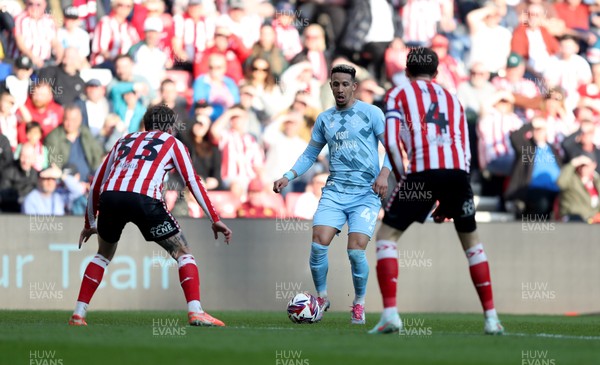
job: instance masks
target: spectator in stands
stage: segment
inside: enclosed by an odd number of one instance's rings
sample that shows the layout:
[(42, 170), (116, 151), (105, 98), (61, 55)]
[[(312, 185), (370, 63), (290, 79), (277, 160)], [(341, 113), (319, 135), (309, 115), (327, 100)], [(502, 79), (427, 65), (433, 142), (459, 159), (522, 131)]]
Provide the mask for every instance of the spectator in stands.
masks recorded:
[(127, 133), (133, 133), (141, 130), (142, 126), (141, 122), (146, 109), (142, 104), (139, 92), (134, 88), (130, 88), (123, 84), (122, 86), (116, 87), (111, 90), (111, 100), (113, 100), (113, 110), (122, 120), (126, 128)]
[(12, 164), (13, 160), (13, 154), (11, 146), (10, 148), (10, 143), (8, 139), (0, 132), (0, 176), (2, 176), (3, 172), (6, 168)]
[[(291, 64), (306, 61), (310, 62), (313, 68), (313, 77), (318, 80), (320, 84), (324, 84), (328, 82), (329, 76), (329, 71), (331, 67), (332, 55), (327, 49), (325, 39), (325, 33), (322, 27), (317, 24), (312, 24), (305, 28), (302, 36), (303, 40), (303, 50), (291, 59)], [(372, 63), (376, 64), (379, 69), (383, 63), (383, 59), (376, 61), (371, 59)], [(379, 51), (380, 46), (373, 46), (373, 50), (378, 49), (376, 56), (379, 57), (384, 55), (379, 55)]]
[(95, 29), (97, 26), (99, 17), (111, 11), (110, 0), (72, 0), (72, 6), (78, 10), (79, 18), (81, 21), (81, 27), (89, 34), (88, 39), (93, 34)]
[(13, 112), (23, 108), (28, 98), (30, 90), (31, 80), (30, 78), (33, 73), (33, 64), (30, 58), (26, 56), (20, 56), (14, 61), (13, 74), (8, 76), (0, 85), (0, 91), (7, 90), (15, 97), (15, 104), (13, 108)]
[(465, 111), (466, 118), (469, 123), (474, 125), (479, 118), (483, 110), (483, 106), (490, 100), (495, 93), (496, 89), (489, 80), (490, 74), (483, 63), (477, 62), (472, 65), (469, 74), (469, 79), (459, 85), (457, 95)]
[(240, 86), (240, 104), (248, 114), (248, 132), (257, 138), (258, 142), (262, 145), (263, 130), (265, 126), (271, 122), (271, 116), (267, 115), (264, 109), (262, 110), (257, 109), (257, 105), (262, 108), (262, 102), (257, 102), (256, 99), (258, 98), (256, 88), (250, 84), (244, 84)]
[(37, 83), (45, 82), (51, 85), (53, 90), (53, 97), (55, 102), (62, 106), (68, 104), (72, 104), (84, 91), (84, 80), (79, 76), (79, 71), (82, 65), (81, 59), (79, 52), (75, 47), (65, 49), (63, 61), (60, 65), (47, 67), (40, 70), (38, 76)]
[(64, 21), (63, 26), (59, 29), (57, 34), (58, 40), (63, 49), (72, 48), (77, 49), (83, 62), (87, 64), (87, 58), (90, 54), (90, 34), (80, 26), (82, 22), (79, 17), (79, 11), (77, 7), (73, 6), (66, 6), (63, 11), (63, 17)]
[(257, 43), (252, 47), (250, 55), (247, 60), (246, 65), (256, 58), (266, 59), (270, 61), (272, 73), (276, 79), (279, 78), (288, 65), (287, 61), (283, 55), (281, 49), (277, 47), (275, 40), (276, 40), (276, 35), (272, 25), (268, 23), (261, 25), (260, 32), (260, 37)]
[(540, 91), (534, 82), (524, 77), (526, 68), (525, 63), (522, 57), (515, 53), (511, 53), (508, 58), (504, 77), (496, 77), (492, 79), (492, 83), (497, 90), (506, 90), (512, 92), (515, 98), (515, 112), (523, 121), (531, 119), (535, 113), (531, 107), (525, 107), (524, 104), (527, 104), (527, 101), (540, 96)]
[(500, 8), (494, 1), (487, 1), (484, 6), (468, 13), (467, 20), (470, 34), (471, 46), (469, 61), (471, 68), (476, 63), (481, 63), (483, 68), (488, 72), (492, 74), (498, 74), (505, 66), (505, 60), (509, 57), (512, 33), (500, 24), (502, 17)]
[(274, 200), (266, 198), (270, 192), (265, 191), (264, 185), (260, 179), (255, 179), (248, 185), (248, 197), (246, 201), (241, 204), (237, 211), (237, 217), (242, 218), (273, 218), (285, 216), (283, 211), (283, 206), (275, 206), (270, 203)]
[(590, 66), (586, 60), (577, 54), (579, 51), (579, 46), (575, 38), (570, 35), (566, 35), (560, 38), (560, 49), (559, 53), (550, 57), (548, 64), (544, 72), (544, 76), (547, 83), (550, 87), (561, 87), (566, 93), (565, 106), (567, 110), (573, 111), (578, 104), (579, 99), (579, 95), (577, 91), (580, 87), (589, 84), (592, 80), (592, 75)]
[[(271, 123), (265, 130), (263, 138), (266, 149), (267, 149), (265, 167), (265, 179), (274, 181), (282, 175), (290, 165), (294, 164), (298, 156), (302, 155), (307, 146), (307, 142), (300, 137), (299, 134), (304, 122), (302, 115), (295, 113), (289, 113), (281, 116)], [(296, 191), (295, 181), (290, 183), (282, 193), (284, 194), (290, 191)]]
[(306, 61), (291, 66), (284, 72), (281, 78), (281, 82), (284, 100), (285, 105), (291, 105), (298, 92), (303, 91), (310, 100), (309, 104), (316, 106), (320, 111), (321, 107), (321, 86), (317, 80), (313, 76), (313, 72), (312, 65)]
[(143, 105), (147, 105), (156, 98), (156, 90), (151, 87), (149, 81), (144, 75), (136, 74), (134, 72), (134, 62), (130, 55), (119, 55), (115, 60), (115, 76), (107, 86), (107, 92), (110, 100), (111, 91), (114, 86), (118, 86), (124, 83), (127, 84), (134, 84), (135, 88), (142, 97), (142, 101)]
[(582, 3), (582, 0), (565, 0), (561, 2), (554, 2), (553, 5), (558, 18), (564, 22), (566, 28), (565, 33), (591, 45), (595, 42), (597, 38), (590, 30), (590, 12), (589, 5)]
[(325, 186), (327, 181), (328, 175), (327, 173), (320, 173), (314, 175), (311, 181), (311, 183), (306, 186), (306, 190), (303, 194), (299, 196), (293, 208), (293, 216), (296, 217), (308, 220), (312, 219), (315, 213), (322, 194), (322, 190)]
[(161, 82), (164, 78), (166, 68), (171, 66), (170, 62), (166, 53), (159, 47), (161, 35), (163, 31), (163, 24), (160, 18), (156, 17), (146, 18), (144, 25), (145, 36), (144, 40), (137, 43), (130, 48), (128, 53), (131, 57), (134, 63), (133, 68), (133, 74), (145, 75), (149, 83), (151, 90), (158, 90)]
[(166, 5), (164, 0), (145, 0), (143, 3), (143, 7), (140, 7), (139, 16), (139, 20), (137, 17), (135, 12), (132, 21), (138, 32), (141, 38), (144, 34), (144, 24), (146, 19), (153, 18), (158, 18), (162, 24), (162, 31), (159, 36), (158, 48), (166, 54), (168, 59), (167, 68), (171, 68), (174, 64), (175, 58), (172, 47), (172, 41), (174, 37), (174, 22), (173, 17), (170, 13), (166, 12)]
[(584, 155), (575, 158), (563, 167), (557, 183), (560, 188), (560, 216), (566, 221), (575, 221), (593, 223), (600, 223), (600, 176), (596, 170), (597, 166), (597, 162)]
[(121, 137), (127, 133), (127, 129), (125, 125), (117, 114), (111, 113), (106, 116), (103, 126), (96, 137), (97, 142), (102, 146), (103, 153), (108, 153), (114, 145)]
[(24, 147), (28, 146), (32, 148), (35, 154), (35, 160), (33, 164), (33, 168), (38, 172), (44, 169), (49, 166), (49, 156), (48, 149), (43, 145), (42, 140), (42, 129), (39, 123), (35, 122), (31, 122), (26, 124), (26, 142), (19, 144), (15, 152), (15, 159), (19, 159), (20, 154)]
[(174, 23), (174, 36), (172, 40), (173, 51), (175, 56), (176, 64), (190, 71), (192, 70), (192, 65), (197, 56), (213, 45), (215, 28), (215, 21), (214, 17), (208, 15), (208, 5), (206, 0), (189, 0), (185, 13), (174, 15), (173, 19)]
[(296, 18), (295, 7), (289, 2), (285, 1), (281, 1), (276, 4), (275, 18), (273, 21), (272, 25), (275, 32), (275, 39), (277, 48), (281, 49), (286, 60), (289, 61), (302, 50), (302, 45), (299, 32), (296, 26)]
[(249, 184), (253, 179), (261, 177), (264, 164), (264, 159), (263, 150), (254, 137), (247, 132), (247, 114), (240, 105), (235, 105), (224, 113), (215, 121), (210, 130), (210, 134), (212, 141), (218, 145), (223, 157), (221, 171), (224, 188), (230, 190), (241, 201), (245, 200)]
[[(598, 128), (593, 120), (589, 119), (582, 119), (580, 122), (580, 130), (565, 138), (562, 145), (565, 155), (564, 162), (568, 163), (574, 158), (581, 155), (585, 155), (591, 158), (596, 162), (600, 161), (600, 148), (593, 142)], [(600, 174), (600, 166), (598, 168)]]
[(0, 91), (0, 133), (4, 135), (9, 141), (12, 151), (14, 151), (18, 144), (17, 137), (17, 117), (14, 111), (15, 98), (7, 91)]
[[(55, 165), (40, 172), (37, 187), (26, 195), (22, 207), (22, 213), (30, 215), (48, 215), (61, 216), (69, 213), (73, 202), (75, 201), (85, 193), (85, 189), (79, 182), (79, 177), (65, 174)], [(59, 180), (61, 184), (59, 187)]]
[(176, 133), (176, 137), (180, 137), (189, 130), (191, 122), (186, 109), (186, 101), (178, 96), (176, 85), (174, 81), (170, 79), (166, 79), (161, 82), (159, 92), (159, 100), (154, 104), (163, 104), (174, 110), (176, 116), (176, 120), (173, 129)]
[(456, 23), (454, 19), (454, 10), (453, 1), (449, 0), (431, 1), (411, 0), (407, 0), (402, 9), (402, 13), (403, 39), (412, 46), (417, 45), (424, 46), (431, 43), (433, 38), (439, 30), (444, 33), (450, 33), (456, 29)]
[(110, 106), (108, 100), (105, 95), (106, 91), (105, 87), (101, 83), (98, 79), (91, 79), (85, 84), (84, 93), (75, 102), (81, 111), (83, 118), (83, 125), (89, 128), (90, 131), (94, 137), (98, 136), (103, 126), (110, 109)]
[(126, 54), (133, 45), (139, 42), (139, 37), (136, 30), (127, 19), (133, 7), (133, 0), (111, 0), (111, 6), (112, 10), (109, 15), (103, 16), (100, 20), (93, 34), (91, 62), (93, 66), (114, 70), (117, 56)]
[[(63, 116), (63, 107), (53, 100), (53, 94), (60, 90), (55, 88), (48, 83), (42, 82), (34, 85), (30, 95), (25, 104), (25, 108), (20, 109), (19, 113), (23, 122), (37, 121), (41, 125), (44, 138), (61, 123)], [(25, 141), (25, 123), (19, 123), (18, 130), (18, 138), (19, 142)]]
[(408, 80), (405, 75), (406, 61), (408, 55), (409, 49), (401, 38), (395, 38), (390, 44), (385, 55), (385, 66), (387, 78), (394, 86), (400, 85)]
[(375, 79), (371, 78), (367, 78), (362, 80), (358, 83), (357, 88), (355, 94), (356, 99), (360, 100), (366, 103), (378, 106), (383, 110), (383, 101), (382, 99), (385, 93), (385, 89), (379, 86)]
[(447, 38), (441, 35), (437, 35), (432, 39), (431, 48), (437, 55), (439, 59), (438, 73), (435, 79), (435, 81), (452, 93), (456, 93), (459, 85), (467, 79), (466, 74), (461, 64), (448, 53), (449, 42)]
[(258, 41), (260, 32), (261, 22), (260, 16), (254, 12), (250, 13), (246, 11), (247, 6), (244, 0), (230, 0), (228, 3), (228, 12), (220, 17), (220, 22), (227, 25), (234, 35), (241, 40), (245, 48), (249, 49)]
[(201, 74), (205, 74), (209, 72), (209, 67), (210, 59), (213, 54), (218, 54), (224, 56), (226, 63), (226, 68), (225, 75), (233, 80), (237, 84), (242, 80), (244, 75), (242, 66), (248, 56), (250, 51), (244, 46), (240, 38), (232, 34), (231, 30), (227, 26), (219, 25), (216, 28), (214, 38), (214, 46), (207, 48), (204, 52), (197, 54), (194, 64), (193, 76), (196, 78)]
[(592, 82), (587, 84), (581, 85), (578, 89), (579, 97), (580, 95), (578, 106), (580, 108), (584, 107), (589, 108), (593, 111), (594, 115), (599, 116), (600, 114), (600, 62), (591, 65), (592, 75)]
[(221, 167), (222, 161), (222, 156), (221, 152), (217, 146), (211, 142), (209, 132), (211, 122), (210, 118), (202, 113), (200, 109), (195, 109), (195, 120), (189, 131), (189, 136), (190, 152), (192, 159), (192, 163), (195, 171), (202, 179), (205, 185), (208, 190), (222, 189)]
[(239, 103), (239, 91), (235, 81), (225, 75), (226, 67), (226, 58), (221, 54), (214, 53), (208, 59), (208, 65), (209, 69), (207, 74), (204, 74), (195, 79), (193, 84), (194, 102), (201, 101), (205, 101), (213, 106), (214, 110), (211, 119), (214, 120), (220, 116), (224, 111), (235, 104)]
[(271, 118), (276, 114), (284, 110), (287, 106), (283, 99), (283, 95), (280, 86), (276, 82), (275, 78), (271, 72), (270, 64), (268, 60), (261, 58), (255, 58), (252, 62), (244, 80), (244, 84), (253, 86), (255, 95), (253, 102), (254, 109), (264, 112), (266, 118)]
[(556, 182), (560, 173), (561, 161), (558, 151), (548, 142), (546, 129), (547, 125), (546, 119), (541, 117), (535, 117), (531, 123), (525, 125), (520, 129), (510, 134), (511, 142), (516, 154), (515, 163), (508, 188), (505, 195), (507, 201), (515, 200), (518, 204), (518, 214), (542, 216), (549, 218), (553, 209), (554, 201), (559, 191)]
[(46, 0), (28, 0), (24, 11), (15, 17), (14, 21), (15, 25), (13, 34), (14, 38), (14, 45), (12, 55), (12, 59), (21, 56), (26, 56), (31, 60), (34, 67), (39, 69), (51, 63), (53, 53), (57, 62), (61, 62), (63, 55), (63, 50), (58, 40), (57, 31), (54, 20), (50, 15), (45, 13), (47, 5)]
[[(297, 12), (302, 15), (302, 20), (312, 24), (318, 24), (322, 27), (327, 29), (326, 42), (335, 53), (339, 52), (342, 37), (351, 29), (348, 25), (348, 10), (353, 2), (346, 0), (329, 0), (325, 1), (317, 0), (305, 0), (296, 2), (298, 7)], [(396, 8), (395, 14), (399, 17), (399, 12)]]
[(103, 151), (100, 145), (92, 135), (87, 127), (82, 126), (82, 118), (81, 111), (75, 105), (70, 105), (65, 108), (63, 123), (48, 135), (45, 141), (50, 153), (50, 161), (54, 162), (60, 169), (66, 164), (74, 166), (77, 170), (82, 181), (89, 181), (93, 176), (94, 171), (102, 161)]
[(526, 14), (526, 18), (514, 31), (511, 43), (511, 51), (518, 54), (525, 59), (529, 71), (535, 75), (539, 75), (543, 73), (547, 65), (550, 56), (556, 54), (559, 50), (559, 46), (558, 42), (550, 32), (543, 24), (545, 14), (543, 6), (540, 4), (533, 3), (528, 5)]
[(0, 183), (0, 211), (5, 212), (12, 212), (16, 213), (21, 212), (21, 206), (25, 198), (36, 186), (38, 179), (38, 173), (34, 167), (36, 156), (36, 151), (32, 145), (27, 144), (22, 147), (20, 157), (4, 169), (1, 174)]

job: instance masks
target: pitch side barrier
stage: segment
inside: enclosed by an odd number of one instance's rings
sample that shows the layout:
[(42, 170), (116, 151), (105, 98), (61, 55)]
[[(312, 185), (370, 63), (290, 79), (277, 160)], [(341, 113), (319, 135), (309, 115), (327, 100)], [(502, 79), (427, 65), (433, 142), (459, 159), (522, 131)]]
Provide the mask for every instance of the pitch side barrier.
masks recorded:
[[(583, 313), (600, 312), (600, 248), (599, 227), (585, 224), (566, 224), (529, 220), (524, 222), (479, 224), (480, 235), (490, 262), (496, 306), (500, 313), (563, 314), (568, 312)], [(209, 222), (205, 219), (179, 219), (199, 266), (203, 307), (216, 310), (284, 310), (289, 299), (301, 291), (314, 292), (308, 262), (312, 222), (292, 219), (275, 220), (243, 219), (226, 221), (234, 233), (230, 246), (212, 239)], [(83, 272), (96, 251), (97, 246), (95, 236), (79, 250), (76, 245), (84, 221), (79, 217), (0, 215), (0, 309), (73, 309)], [(451, 223), (439, 224), (412, 225), (399, 244), (399, 306), (403, 312), (480, 312), (480, 306), (470, 280), (465, 257)], [(184, 299), (179, 283), (176, 264), (157, 244), (144, 241), (134, 225), (128, 225), (123, 234), (116, 254), (106, 272), (102, 283), (90, 306), (91, 310), (186, 309)], [(329, 255), (328, 289), (333, 310), (347, 311), (354, 296), (346, 247), (347, 232), (334, 239)], [(375, 246), (373, 240), (367, 249), (370, 272), (366, 304), (367, 311), (380, 311), (382, 307), (376, 276)]]

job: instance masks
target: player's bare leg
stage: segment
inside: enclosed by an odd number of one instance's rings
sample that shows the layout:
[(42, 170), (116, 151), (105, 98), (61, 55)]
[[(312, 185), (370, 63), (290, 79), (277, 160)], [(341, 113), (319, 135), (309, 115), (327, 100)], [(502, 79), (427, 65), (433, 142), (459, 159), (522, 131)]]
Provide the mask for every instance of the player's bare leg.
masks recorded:
[(351, 266), (353, 282), (355, 292), (355, 296), (352, 307), (351, 316), (351, 323), (356, 324), (365, 324), (365, 301), (367, 281), (368, 281), (369, 269), (365, 250), (370, 239), (368, 235), (356, 232), (350, 232), (348, 239), (347, 251)]
[(487, 334), (502, 334), (504, 330), (500, 322), (494, 305), (491, 279), (488, 261), (476, 230), (469, 233), (461, 232), (457, 232), (463, 248), (468, 259), (470, 274), (484, 311), (485, 321), (484, 332)]
[(180, 283), (182, 287), (188, 306), (188, 320), (190, 325), (197, 326), (226, 326), (223, 322), (211, 316), (202, 309), (200, 301), (200, 283), (198, 269), (194, 257), (191, 253), (189, 246), (183, 234), (180, 232), (168, 238), (157, 242), (163, 248), (178, 262)]
[(372, 334), (377, 334), (398, 333), (402, 328), (402, 322), (398, 313), (396, 298), (397, 294), (398, 262), (398, 258), (397, 243), (404, 232), (383, 223), (376, 234), (377, 264), (376, 268), (379, 285), (383, 300), (384, 310), (378, 323), (369, 333)]
[(311, 251), (309, 263), (314, 284), (317, 292), (317, 299), (321, 308), (320, 316), (317, 320), (321, 319), (323, 314), (330, 306), (327, 294), (327, 289), (328, 255), (329, 246), (334, 237), (337, 232), (337, 228), (322, 225), (318, 225), (313, 227)]
[(86, 268), (82, 281), (79, 294), (74, 312), (68, 324), (78, 326), (87, 325), (85, 319), (88, 306), (94, 294), (101, 282), (105, 270), (115, 254), (117, 248), (118, 242), (110, 243), (98, 236), (98, 249), (97, 253)]

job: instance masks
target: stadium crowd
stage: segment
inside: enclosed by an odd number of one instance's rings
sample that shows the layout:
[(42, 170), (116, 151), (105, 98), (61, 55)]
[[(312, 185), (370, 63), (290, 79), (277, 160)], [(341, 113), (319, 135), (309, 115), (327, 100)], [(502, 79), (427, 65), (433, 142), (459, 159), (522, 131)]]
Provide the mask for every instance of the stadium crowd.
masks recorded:
[[(481, 186), (481, 195), (500, 197), (496, 210), (570, 221), (600, 222), (600, 0), (486, 0), (302, 0), (286, 2), (251, 0), (2, 0), (0, 8), (0, 211), (33, 214), (84, 214), (90, 180), (105, 154), (121, 136), (142, 129), (141, 120), (147, 106), (161, 102), (176, 110), (175, 134), (188, 147), (196, 169), (222, 217), (311, 217), (328, 171), (326, 149), (304, 179), (294, 180), (282, 196), (270, 193), (271, 182), (281, 176), (305, 149), (317, 114), (335, 104), (328, 86), (328, 73), (333, 64), (348, 63), (359, 69), (356, 98), (382, 107), (385, 89), (405, 81), (404, 70), (409, 48), (431, 47), (441, 60), (436, 82), (458, 96), (464, 107), (470, 130), (472, 182)], [(164, 184), (164, 199), (176, 215), (199, 217), (203, 213), (175, 174), (169, 174)]]

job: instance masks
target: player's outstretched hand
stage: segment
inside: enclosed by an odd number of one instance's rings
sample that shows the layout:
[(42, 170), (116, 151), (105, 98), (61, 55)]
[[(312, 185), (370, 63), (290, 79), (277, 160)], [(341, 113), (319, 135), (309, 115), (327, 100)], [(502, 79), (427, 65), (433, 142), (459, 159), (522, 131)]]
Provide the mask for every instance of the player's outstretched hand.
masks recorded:
[(387, 174), (380, 174), (376, 179), (372, 187), (373, 191), (378, 195), (380, 199), (384, 199), (386, 197), (388, 186), (388, 178)]
[(273, 189), (273, 190), (275, 193), (279, 193), (288, 185), (289, 181), (286, 177), (282, 177), (274, 182)]
[(225, 238), (225, 243), (229, 244), (230, 241), (232, 236), (232, 232), (223, 222), (219, 221), (212, 224), (212, 229), (214, 233), (214, 238), (218, 240), (218, 232), (223, 233), (223, 234)]
[(92, 235), (97, 233), (97, 229), (95, 228), (91, 228), (87, 229), (85, 228), (81, 231), (79, 241), (79, 250), (81, 247), (83, 242), (87, 242), (88, 240)]

